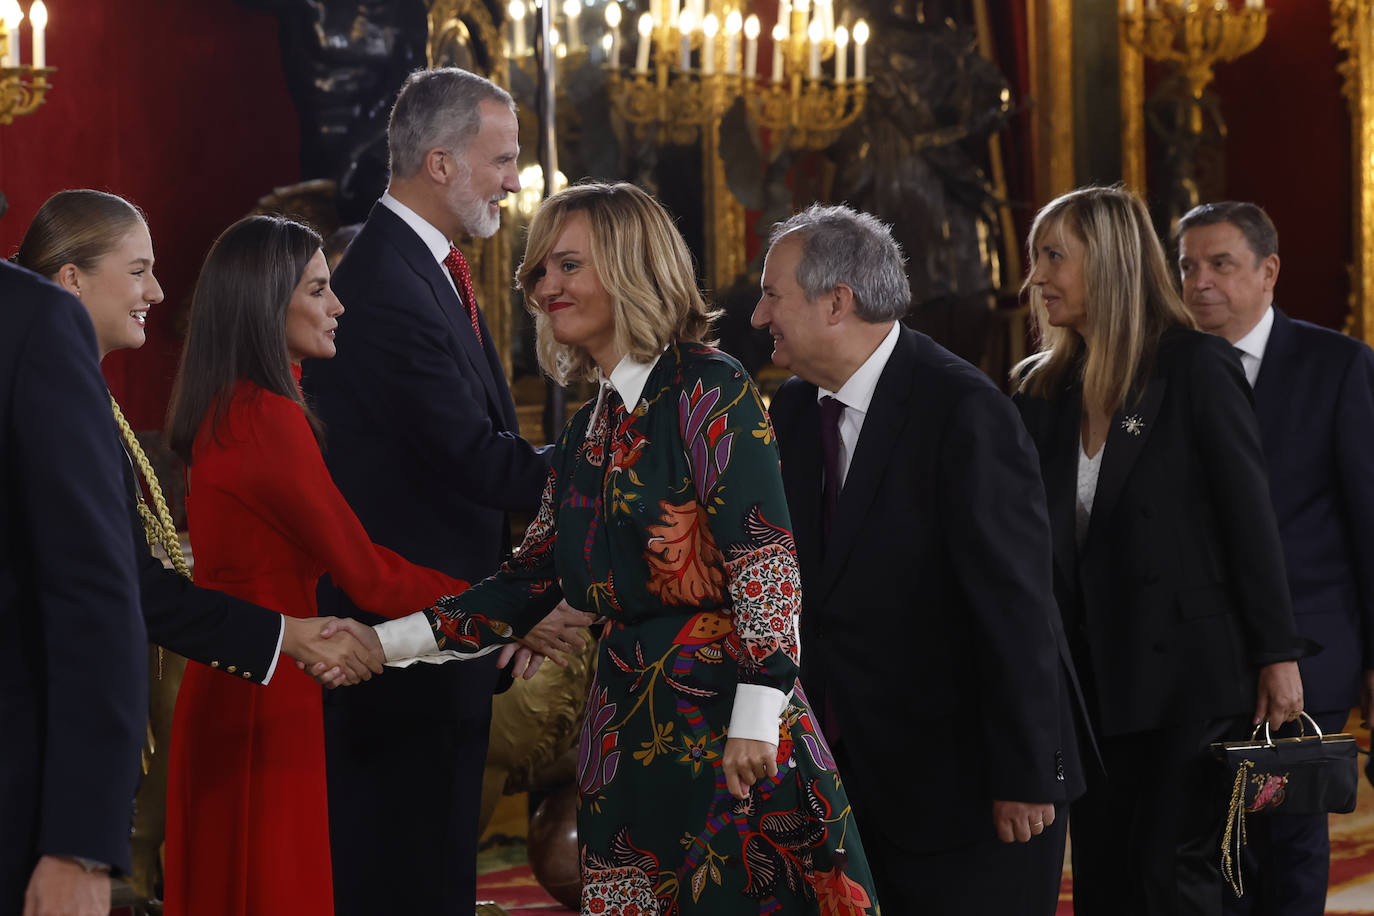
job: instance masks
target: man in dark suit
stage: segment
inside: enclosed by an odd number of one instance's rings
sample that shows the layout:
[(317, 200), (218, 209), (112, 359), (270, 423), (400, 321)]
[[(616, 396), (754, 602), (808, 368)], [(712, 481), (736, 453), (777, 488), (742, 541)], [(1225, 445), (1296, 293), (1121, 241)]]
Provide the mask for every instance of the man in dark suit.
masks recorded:
[[(1322, 645), (1322, 652), (1299, 662), (1307, 709), (1323, 732), (1341, 731), (1351, 708), (1359, 704), (1367, 722), (1374, 717), (1370, 692), (1374, 682), (1374, 550), (1374, 353), (1362, 342), (1321, 327), (1290, 319), (1272, 304), (1280, 265), (1276, 228), (1263, 210), (1251, 203), (1225, 202), (1197, 206), (1179, 223), (1179, 264), (1185, 301), (1202, 328), (1227, 339), (1237, 350), (1251, 386), (1269, 473), (1270, 493), (1278, 523), (1298, 634)], [(1227, 912), (1318, 916), (1324, 912), (1329, 870), (1329, 841), (1326, 816), (1256, 818), (1247, 823), (1246, 894), (1240, 899), (1227, 898)]]
[(795, 372), (771, 403), (803, 581), (801, 681), (821, 717), (851, 799), (884, 910), (896, 913), (1053, 913), (1064, 852), (1066, 805), (1083, 786), (1074, 722), (1077, 691), (1053, 598), (1050, 532), (1035, 451), (1009, 400), (979, 371), (899, 321), (911, 302), (901, 251), (882, 222), (846, 207), (814, 207), (774, 228), (753, 323), (773, 335), (775, 364)]
[[(375, 542), (396, 550), (408, 559), (475, 583), (494, 572), (508, 546), (508, 513), (534, 511), (548, 473), (548, 454), (519, 438), (514, 404), (490, 333), (475, 300), (467, 262), (451, 240), (496, 233), (502, 197), (517, 190), (518, 131), (513, 102), (503, 89), (466, 71), (453, 68), (412, 73), (397, 99), (390, 121), (391, 184), (340, 263), (332, 283), (348, 314), (338, 330), (338, 356), (308, 366), (305, 383), (328, 427), (330, 473)], [(475, 900), (475, 847), (496, 664), (489, 658), (446, 665), (417, 665), (324, 698), (336, 912), (341, 916), (385, 913), (468, 914)], [(342, 613), (376, 623), (380, 618), (358, 611), (326, 583), (321, 589), (321, 612)], [(408, 804), (360, 803), (391, 787), (421, 792)]]
[(0, 339), (0, 453), (5, 471), (0, 487), (4, 545), (0, 555), (0, 681), (0, 731), (6, 746), (0, 765), (0, 912), (18, 914), (26, 903), (48, 913), (106, 914), (110, 904), (109, 868), (129, 868), (129, 832), (147, 705), (146, 650), (117, 438), (88, 316), (73, 297), (25, 270), (0, 262), (0, 296), (8, 331)]

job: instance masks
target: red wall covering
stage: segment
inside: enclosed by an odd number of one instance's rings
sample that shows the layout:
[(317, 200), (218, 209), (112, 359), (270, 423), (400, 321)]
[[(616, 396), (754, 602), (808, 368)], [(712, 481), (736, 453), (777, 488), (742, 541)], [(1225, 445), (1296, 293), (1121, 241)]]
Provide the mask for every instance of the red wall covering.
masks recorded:
[(1281, 270), (1275, 301), (1291, 316), (1338, 328), (1346, 320), (1349, 285), (1347, 267), (1352, 255), (1352, 190), (1349, 118), (1336, 67), (1342, 56), (1331, 42), (1330, 4), (1322, 0), (1265, 0), (1270, 12), (1266, 38), (1256, 50), (1230, 63), (1217, 66), (1214, 85), (1229, 129), (1225, 158), (1227, 197), (1262, 204), (1279, 229)]
[[(0, 257), (13, 254), (34, 212), (50, 194), (66, 188), (91, 187), (120, 194), (136, 202), (147, 213), (165, 302), (150, 314), (147, 344), (139, 351), (110, 354), (103, 367), (112, 389), (136, 429), (159, 429), (179, 354), (178, 319), (187, 306), (204, 253), (220, 231), (254, 206), (256, 199), (276, 186), (298, 181), (298, 126), (281, 70), (275, 17), (245, 9), (230, 0), (119, 0), (46, 0), (51, 16), (47, 43), (49, 64), (58, 68), (47, 102), (32, 114), (0, 128), (0, 187), (10, 200), (10, 212), (0, 220)], [(25, 63), (30, 53), (27, 21), (22, 42)]]

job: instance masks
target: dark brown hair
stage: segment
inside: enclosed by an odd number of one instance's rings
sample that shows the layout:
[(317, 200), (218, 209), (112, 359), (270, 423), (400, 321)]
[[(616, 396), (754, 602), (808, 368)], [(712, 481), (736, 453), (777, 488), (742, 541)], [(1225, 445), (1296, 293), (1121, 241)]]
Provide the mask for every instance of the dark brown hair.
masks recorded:
[(323, 424), (305, 404), (291, 371), (285, 332), (288, 305), (309, 261), (322, 247), (321, 237), (307, 226), (278, 216), (251, 216), (234, 223), (215, 242), (207, 256), (194, 290), (189, 328), (168, 411), (167, 434), (169, 445), (188, 466), (192, 463), (192, 451), (198, 428), (212, 409), (211, 436), (217, 436), (238, 379), (245, 379), (266, 390), (299, 403), (317, 438), (323, 446)]
[(1223, 223), (1232, 223), (1242, 232), (1254, 256), (1257, 263), (1278, 252), (1278, 235), (1275, 225), (1264, 210), (1253, 203), (1233, 201), (1221, 201), (1197, 206), (1188, 211), (1179, 221), (1175, 237), (1179, 240), (1188, 229)]

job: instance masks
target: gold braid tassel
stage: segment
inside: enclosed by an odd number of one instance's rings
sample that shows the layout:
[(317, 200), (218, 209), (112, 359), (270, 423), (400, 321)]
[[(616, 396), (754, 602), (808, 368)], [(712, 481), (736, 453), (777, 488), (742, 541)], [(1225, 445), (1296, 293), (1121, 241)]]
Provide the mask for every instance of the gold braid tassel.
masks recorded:
[(1245, 785), (1254, 765), (1252, 760), (1243, 760), (1237, 768), (1228, 809), (1227, 820), (1221, 844), (1221, 869), (1235, 896), (1239, 898), (1244, 895), (1241, 850), (1246, 843), (1245, 808)]
[[(127, 451), (146, 484), (153, 501), (156, 514), (148, 506), (140, 491), (136, 486), (136, 506), (145, 529), (145, 535), (151, 551), (155, 553), (155, 548), (161, 546), (171, 561), (175, 570), (188, 579), (193, 578), (182, 551), (180, 541), (162, 490), (152, 466), (115, 399), (111, 395), (110, 400), (113, 416), (123, 439)], [(164, 650), (158, 645), (158, 679), (162, 677)]]

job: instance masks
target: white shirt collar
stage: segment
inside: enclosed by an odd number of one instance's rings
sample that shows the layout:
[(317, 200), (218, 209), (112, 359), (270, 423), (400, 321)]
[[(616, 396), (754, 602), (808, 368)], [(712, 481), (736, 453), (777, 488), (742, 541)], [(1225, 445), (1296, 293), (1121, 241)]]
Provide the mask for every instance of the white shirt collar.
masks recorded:
[(866, 413), (883, 370), (896, 346), (900, 332), (900, 322), (894, 321), (888, 333), (868, 358), (845, 382), (837, 392), (818, 387), (818, 399), (828, 396), (833, 396), (848, 408), (862, 413)]
[(404, 221), (424, 243), (436, 260), (441, 263), (447, 258), (451, 245), (450, 240), (438, 229), (406, 205), (395, 198), (388, 191), (380, 198), (380, 202)]
[(1274, 321), (1274, 311), (1271, 304), (1254, 328), (1239, 340), (1235, 342), (1234, 347), (1257, 361), (1262, 362)]
[(637, 361), (632, 356), (626, 355), (611, 372), (609, 383), (603, 382), (599, 389), (598, 398), (588, 425), (589, 430), (595, 425), (604, 407), (609, 387), (613, 387), (630, 413), (637, 407), (648, 378), (658, 359), (648, 362)]

